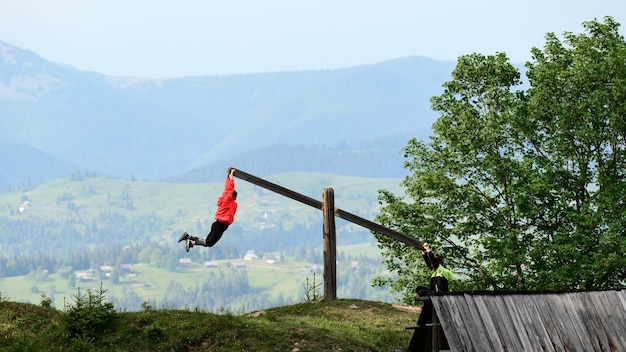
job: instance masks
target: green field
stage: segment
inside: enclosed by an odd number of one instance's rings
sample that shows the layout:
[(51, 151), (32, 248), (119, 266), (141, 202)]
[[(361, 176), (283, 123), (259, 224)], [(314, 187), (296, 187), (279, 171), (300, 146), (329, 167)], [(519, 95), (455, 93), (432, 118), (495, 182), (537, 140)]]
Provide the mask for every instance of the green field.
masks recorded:
[[(323, 281), (323, 267), (286, 257), (286, 260), (272, 263), (259, 259), (255, 260), (217, 260), (217, 267), (205, 267), (204, 262), (193, 262), (189, 264), (182, 264), (174, 271), (145, 264), (132, 264), (132, 273), (120, 275), (118, 284), (113, 284), (110, 279), (96, 269), (75, 272), (73, 275), (89, 277), (89, 280), (76, 279), (73, 287), (69, 279), (61, 277), (61, 273), (49, 274), (34, 273), (24, 276), (0, 278), (0, 294), (13, 301), (37, 304), (41, 301), (43, 295), (53, 300), (55, 307), (62, 308), (65, 302), (71, 301), (80, 289), (83, 293), (87, 290), (97, 290), (102, 286), (107, 292), (107, 296), (124, 297), (131, 292), (138, 296), (145, 302), (155, 302), (159, 308), (169, 308), (164, 300), (164, 293), (170, 284), (177, 283), (184, 289), (196, 287), (212, 273), (230, 275), (235, 271), (246, 273), (251, 289), (258, 295), (262, 295), (271, 299), (280, 296), (293, 302), (302, 301), (307, 279), (311, 282), (315, 279), (318, 284)], [(337, 247), (338, 252), (357, 254), (365, 258), (380, 259), (379, 249), (372, 243), (363, 244)], [(380, 273), (384, 271), (382, 265), (374, 270)], [(186, 258), (183, 251), (180, 258)], [(230, 307), (223, 307), (227, 309), (241, 309)], [(244, 266), (236, 268), (236, 264)], [(320, 294), (324, 290), (319, 288)]]
[[(33, 221), (79, 222), (78, 231), (85, 231), (88, 226), (98, 222), (102, 212), (119, 214), (131, 220), (151, 215), (166, 219), (168, 224), (151, 235), (154, 240), (172, 241), (182, 230), (195, 230), (199, 223), (211, 225), (216, 208), (215, 203), (222, 190), (222, 183), (191, 183), (187, 184), (85, 177), (77, 180), (63, 178), (42, 184), (24, 192), (0, 194), (0, 215), (12, 220)], [(378, 211), (377, 190), (384, 189), (399, 193), (399, 179), (372, 179), (323, 174), (299, 173), (285, 173), (266, 177), (267, 180), (320, 201), (322, 192), (326, 186), (334, 189), (336, 207), (373, 221)], [(257, 232), (261, 229), (279, 226), (287, 230), (298, 224), (306, 226), (316, 221), (321, 221), (322, 212), (307, 205), (235, 178), (239, 206), (236, 217), (236, 225), (242, 227), (244, 232)], [(11, 240), (0, 233), (0, 255), (9, 253)], [(337, 231), (364, 230), (356, 225), (338, 220)], [(24, 207), (25, 199), (29, 204)]]
[[(212, 222), (217, 197), (221, 194), (222, 183), (181, 184), (158, 182), (85, 177), (78, 179), (60, 179), (39, 185), (25, 192), (0, 194), (0, 224), (12, 227), (0, 228), (0, 256), (7, 258), (26, 255), (35, 258), (40, 254), (52, 256), (75, 253), (86, 254), (85, 249), (96, 252), (105, 241), (108, 249), (135, 243), (140, 249), (136, 253), (146, 259), (133, 262), (131, 275), (121, 274), (116, 285), (99, 270), (99, 266), (120, 263), (118, 258), (108, 257), (90, 264), (91, 272), (81, 271), (69, 274), (57, 267), (49, 274), (35, 267), (26, 276), (9, 276), (0, 278), (0, 294), (20, 302), (38, 303), (43, 295), (53, 299), (55, 307), (63, 307), (63, 302), (71, 298), (78, 290), (95, 289), (102, 283), (108, 296), (121, 297), (138, 296), (141, 300), (164, 304), (164, 293), (172, 284), (185, 290), (198, 286), (212, 273), (228, 274), (245, 271), (251, 289), (257, 296), (278, 297), (295, 302), (301, 300), (307, 278), (311, 280), (313, 263), (308, 259), (291, 257), (273, 264), (259, 260), (246, 262), (243, 258), (219, 261), (218, 268), (206, 268), (200, 260), (212, 249), (201, 249), (190, 256), (195, 262), (190, 264), (170, 265), (187, 256), (182, 245), (175, 246), (175, 239), (184, 229), (193, 234), (205, 233)], [(274, 237), (266, 237), (265, 230), (275, 228), (286, 230), (295, 226), (305, 227), (320, 226), (322, 215), (319, 210), (240, 180), (236, 179), (239, 206), (235, 223), (219, 244), (222, 249), (239, 243), (240, 251), (255, 250), (254, 246), (259, 240), (269, 244)], [(322, 189), (333, 186), (336, 207), (374, 221), (378, 209), (377, 190), (388, 189), (398, 193), (400, 181), (395, 179), (370, 179), (321, 174), (290, 173), (268, 176), (267, 180), (315, 199), (321, 199)], [(364, 229), (340, 219), (337, 223), (337, 252), (377, 259), (380, 253), (372, 236)], [(319, 236), (315, 230), (304, 236), (298, 233), (289, 238), (291, 249), (297, 242), (309, 249), (312, 235), (319, 244), (323, 233), (320, 227)], [(368, 243), (347, 245), (343, 239), (359, 231), (369, 237)], [(123, 219), (119, 224), (128, 232), (142, 235), (127, 236), (111, 226), (116, 224), (104, 218), (111, 215)], [(39, 234), (21, 233), (24, 224), (34, 223)], [(318, 266), (321, 260), (317, 257), (316, 280), (322, 283), (323, 269)], [(51, 226), (56, 226), (57, 239), (45, 234)], [(234, 262), (245, 262), (246, 268), (231, 269)], [(108, 228), (109, 235), (103, 236), (95, 228)], [(66, 236), (65, 229), (76, 231), (77, 237)], [(281, 248), (275, 248), (275, 254), (286, 255)], [(29, 238), (33, 240), (16, 242), (15, 238)], [(153, 253), (162, 253), (163, 257), (149, 257)], [(384, 272), (380, 264), (374, 271)], [(90, 280), (81, 280), (80, 275), (86, 275)], [(155, 242), (162, 248), (153, 248)], [(70, 278), (74, 275), (79, 275), (74, 281)]]
[[(420, 314), (419, 309), (399, 306), (375, 301), (353, 300), (339, 300), (328, 302), (309, 302), (266, 309), (245, 315), (219, 314), (196, 311), (192, 309), (169, 310), (152, 308), (137, 312), (111, 313), (103, 310), (99, 304), (69, 310), (65, 312), (36, 305), (0, 300), (0, 333), (3, 351), (207, 351), (233, 352), (250, 351), (260, 352), (293, 351), (321, 352), (332, 351), (387, 352), (407, 348), (413, 332), (404, 327), (414, 325)], [(87, 320), (73, 318), (93, 311), (101, 313)]]

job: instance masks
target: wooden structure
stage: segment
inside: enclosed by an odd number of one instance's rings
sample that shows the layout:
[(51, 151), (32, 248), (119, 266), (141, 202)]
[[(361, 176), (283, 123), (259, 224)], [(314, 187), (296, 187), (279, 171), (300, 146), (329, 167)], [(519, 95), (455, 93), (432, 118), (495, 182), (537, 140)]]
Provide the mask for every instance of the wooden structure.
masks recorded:
[(425, 298), (424, 306), (416, 326), (406, 327), (414, 330), (407, 352), (429, 352), (444, 351), (467, 352), (558, 352), (562, 351), (575, 352), (605, 352), (626, 351), (626, 290), (616, 290), (560, 292), (475, 292), (434, 294)]
[(238, 169), (235, 169), (234, 176), (245, 181), (295, 200), (322, 211), (323, 213), (323, 228), (324, 270), (324, 290), (325, 300), (332, 301), (336, 299), (336, 233), (334, 217), (336, 216), (361, 226), (378, 233), (395, 239), (413, 247), (422, 248), (423, 242), (409, 236), (390, 229), (366, 219), (334, 207), (334, 190), (331, 188), (324, 188), (322, 195), (323, 201), (319, 201), (294, 191), (249, 174)]

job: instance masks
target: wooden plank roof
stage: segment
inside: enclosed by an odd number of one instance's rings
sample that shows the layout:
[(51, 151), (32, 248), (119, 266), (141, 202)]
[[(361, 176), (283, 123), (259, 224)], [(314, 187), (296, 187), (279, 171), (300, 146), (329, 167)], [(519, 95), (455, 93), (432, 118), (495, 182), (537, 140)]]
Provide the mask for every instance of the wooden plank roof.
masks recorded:
[(498, 351), (509, 352), (522, 351), (537, 352), (542, 351), (551, 352), (570, 351), (574, 352), (603, 351), (611, 352), (626, 351), (626, 290), (606, 290), (547, 293), (537, 292), (487, 292), (432, 295), (430, 298), (451, 351), (479, 352)]

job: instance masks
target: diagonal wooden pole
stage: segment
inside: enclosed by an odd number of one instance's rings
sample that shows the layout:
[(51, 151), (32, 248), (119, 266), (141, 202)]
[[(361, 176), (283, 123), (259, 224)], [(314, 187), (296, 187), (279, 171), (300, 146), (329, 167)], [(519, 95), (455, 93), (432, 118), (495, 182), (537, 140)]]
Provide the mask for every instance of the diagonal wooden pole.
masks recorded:
[(323, 228), (324, 272), (324, 291), (326, 301), (333, 301), (337, 299), (336, 274), (336, 230), (334, 217), (336, 216), (366, 228), (370, 230), (395, 239), (418, 249), (422, 249), (424, 242), (387, 228), (381, 225), (358, 216), (334, 207), (334, 190), (331, 188), (324, 188), (322, 195), (323, 201), (319, 201), (281, 186), (244, 172), (235, 168), (234, 176), (245, 181), (264, 188), (323, 211), (323, 215), (324, 223)]
[[(371, 221), (335, 207), (334, 214), (338, 217), (366, 228), (370, 230), (397, 240), (415, 248), (422, 249), (424, 242), (416, 239), (412, 237), (393, 230)], [(317, 209), (322, 210), (322, 202), (281, 186), (236, 169), (234, 175), (235, 177), (295, 200)]]

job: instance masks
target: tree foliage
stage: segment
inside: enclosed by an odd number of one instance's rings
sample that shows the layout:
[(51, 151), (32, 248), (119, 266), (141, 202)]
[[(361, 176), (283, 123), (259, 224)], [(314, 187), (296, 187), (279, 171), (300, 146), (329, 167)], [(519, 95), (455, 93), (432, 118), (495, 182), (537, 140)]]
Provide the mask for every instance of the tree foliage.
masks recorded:
[[(441, 115), (433, 126), (433, 135), (428, 143), (413, 138), (404, 149), (405, 165), (410, 174), (403, 182), (407, 198), (382, 190), (379, 198), (383, 206), (378, 220), (383, 224), (431, 243), (435, 250), (447, 258), (447, 263), (463, 280), (456, 283), (456, 288), (526, 290), (597, 289), (617, 287), (626, 283), (625, 197), (626, 192), (626, 43), (618, 31), (619, 24), (607, 16), (603, 22), (593, 21), (583, 23), (585, 34), (564, 33), (563, 40), (548, 32), (544, 50), (532, 48), (532, 61), (526, 64), (529, 86), (523, 91), (519, 72), (502, 52), (489, 56), (475, 54), (460, 57), (450, 80), (444, 84), (442, 95), (431, 98), (432, 108)], [(414, 296), (413, 288), (427, 279), (420, 252), (379, 236), (379, 245), (385, 253), (387, 267), (398, 275), (392, 278), (377, 278), (376, 285), (389, 285), (409, 298)]]

